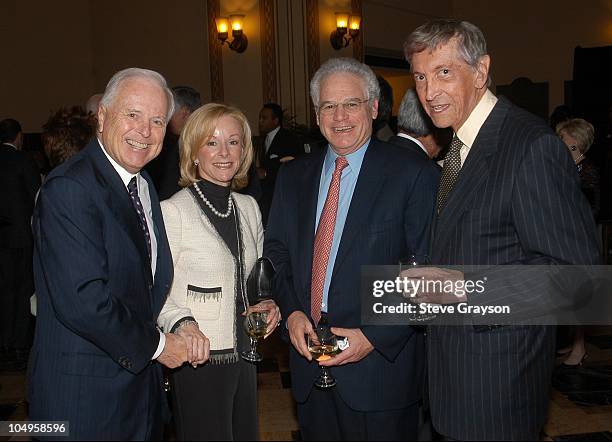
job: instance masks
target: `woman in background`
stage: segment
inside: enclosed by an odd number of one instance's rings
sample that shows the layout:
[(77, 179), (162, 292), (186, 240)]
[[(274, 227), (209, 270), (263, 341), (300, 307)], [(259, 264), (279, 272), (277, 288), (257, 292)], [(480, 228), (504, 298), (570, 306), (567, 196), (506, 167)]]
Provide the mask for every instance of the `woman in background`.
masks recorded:
[[(567, 147), (576, 165), (580, 178), (581, 188), (589, 203), (595, 220), (597, 221), (600, 208), (600, 181), (597, 167), (585, 156), (594, 141), (594, 127), (584, 119), (574, 118), (559, 123), (556, 127), (556, 132)], [(581, 366), (587, 357), (585, 342), (584, 326), (575, 326), (572, 345), (559, 351), (559, 355), (567, 355), (561, 366), (565, 368), (575, 368)]]

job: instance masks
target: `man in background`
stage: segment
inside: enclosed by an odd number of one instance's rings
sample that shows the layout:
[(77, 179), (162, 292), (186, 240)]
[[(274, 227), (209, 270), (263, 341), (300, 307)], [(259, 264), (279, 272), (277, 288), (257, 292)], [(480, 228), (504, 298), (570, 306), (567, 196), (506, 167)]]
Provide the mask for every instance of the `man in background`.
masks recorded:
[(97, 117), (99, 103), (103, 95), (102, 93), (96, 93), (91, 96), (87, 101), (85, 106), (85, 110), (89, 113), (93, 115), (95, 117)]
[(32, 270), (32, 247), (31, 218), (38, 189), (41, 181), (38, 169), (32, 159), (22, 150), (23, 136), (21, 125), (15, 119), (6, 119), (0, 122), (0, 342), (0, 351), (1, 363), (9, 368), (24, 369), (32, 337), (29, 299), (34, 290)]
[(175, 105), (175, 111), (170, 120), (168, 126), (164, 140), (163, 148), (159, 156), (149, 163), (145, 168), (150, 174), (161, 201), (169, 198), (181, 188), (178, 184), (180, 178), (179, 153), (178, 141), (182, 130), (191, 113), (202, 105), (200, 93), (193, 88), (186, 86), (177, 86), (172, 89)]
[(398, 134), (390, 138), (389, 142), (412, 151), (422, 157), (428, 159), (432, 159), (436, 158), (442, 149), (436, 136), (436, 128), (422, 106), (414, 89), (408, 89), (403, 98), (399, 109), (398, 118)]
[(264, 141), (256, 154), (257, 174), (261, 183), (261, 192), (260, 207), (262, 214), (262, 222), (266, 227), (269, 212), (274, 192), (277, 174), (281, 164), (292, 160), (303, 152), (303, 145), (299, 138), (283, 127), (283, 111), (280, 105), (273, 103), (266, 103), (259, 113), (259, 132)]

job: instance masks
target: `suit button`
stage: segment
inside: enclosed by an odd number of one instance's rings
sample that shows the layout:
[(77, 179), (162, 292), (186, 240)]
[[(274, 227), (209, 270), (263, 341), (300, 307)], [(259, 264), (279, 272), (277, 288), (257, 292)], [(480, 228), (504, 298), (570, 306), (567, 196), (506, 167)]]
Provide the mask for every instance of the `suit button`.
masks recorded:
[(118, 362), (119, 362), (121, 366), (128, 369), (132, 368), (132, 364), (128, 357), (120, 357)]
[(152, 290), (153, 286), (152, 284), (149, 284), (148, 287), (150, 291)]

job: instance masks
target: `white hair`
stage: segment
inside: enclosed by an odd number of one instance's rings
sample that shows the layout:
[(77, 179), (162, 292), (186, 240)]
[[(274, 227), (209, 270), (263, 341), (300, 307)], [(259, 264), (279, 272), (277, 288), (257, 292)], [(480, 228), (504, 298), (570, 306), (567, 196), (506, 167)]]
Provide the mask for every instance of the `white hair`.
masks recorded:
[(375, 74), (370, 67), (351, 58), (332, 58), (323, 63), (314, 75), (310, 83), (310, 92), (313, 103), (317, 112), (319, 107), (320, 99), (320, 89), (322, 80), (331, 74), (340, 73), (349, 73), (358, 76), (363, 80), (367, 97), (369, 101), (378, 100), (380, 95), (380, 86)]
[(166, 121), (169, 121), (173, 114), (175, 109), (175, 105), (172, 92), (168, 87), (165, 78), (157, 72), (151, 70), (139, 68), (127, 68), (114, 74), (107, 84), (105, 91), (99, 103), (107, 108), (113, 102), (116, 97), (119, 87), (123, 81), (132, 78), (142, 78), (151, 80), (158, 84), (163, 90), (166, 95), (168, 106)]

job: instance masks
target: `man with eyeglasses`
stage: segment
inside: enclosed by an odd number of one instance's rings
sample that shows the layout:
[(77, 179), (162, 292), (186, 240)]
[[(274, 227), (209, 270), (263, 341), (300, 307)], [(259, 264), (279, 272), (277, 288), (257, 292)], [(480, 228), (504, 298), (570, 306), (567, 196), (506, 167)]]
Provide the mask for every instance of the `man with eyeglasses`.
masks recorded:
[[(421, 337), (409, 326), (361, 326), (360, 272), (363, 265), (396, 265), (403, 256), (427, 253), (430, 228), (439, 175), (433, 164), (413, 153), (372, 139), (372, 123), (378, 112), (379, 84), (371, 68), (352, 59), (338, 58), (325, 62), (314, 76), (310, 86), (318, 124), (329, 145), (323, 150), (288, 163), (279, 173), (264, 245), (264, 255), (270, 258), (275, 265), (274, 293), (286, 321), (284, 337), (292, 343), (290, 361), (293, 394), (296, 401), (301, 433), (303, 440), (410, 440), (416, 438), (417, 406), (421, 390), (423, 354)], [(335, 335), (348, 338), (348, 348), (321, 364), (329, 367), (337, 382), (335, 387), (323, 390), (313, 387), (320, 370), (308, 351), (306, 336), (315, 337), (312, 325), (328, 323)]]

